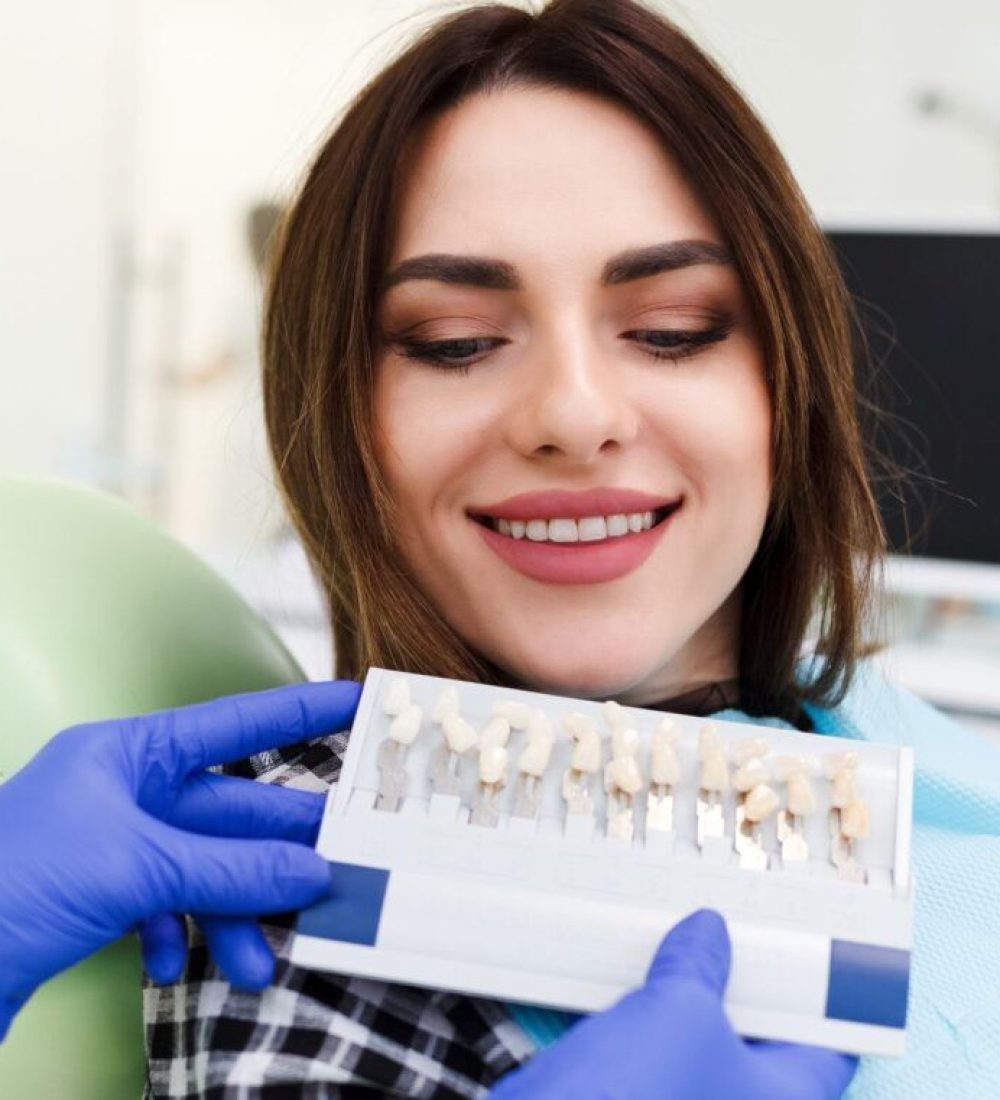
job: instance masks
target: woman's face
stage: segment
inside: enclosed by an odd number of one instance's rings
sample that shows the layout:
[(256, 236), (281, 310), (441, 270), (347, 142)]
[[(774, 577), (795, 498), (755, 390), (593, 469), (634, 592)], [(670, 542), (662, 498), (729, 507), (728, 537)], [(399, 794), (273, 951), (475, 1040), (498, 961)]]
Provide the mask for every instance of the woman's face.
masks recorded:
[(429, 126), (406, 158), (389, 271), (378, 317), (382, 336), (374, 401), (379, 461), (398, 509), (398, 543), (421, 587), (460, 637), (522, 684), (558, 693), (649, 703), (699, 682), (737, 674), (740, 580), (760, 540), (769, 503), (771, 415), (761, 355), (738, 274), (709, 215), (653, 134), (627, 112), (596, 97), (564, 90), (524, 88), (473, 96)]

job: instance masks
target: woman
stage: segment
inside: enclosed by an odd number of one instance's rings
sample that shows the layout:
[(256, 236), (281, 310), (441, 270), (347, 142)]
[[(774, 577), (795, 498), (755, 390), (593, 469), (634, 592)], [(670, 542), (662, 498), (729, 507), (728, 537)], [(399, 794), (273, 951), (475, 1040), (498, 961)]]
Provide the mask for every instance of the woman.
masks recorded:
[[(630, 0), (556, 0), (536, 15), (498, 4), (461, 12), (435, 25), (360, 92), (318, 155), (289, 214), (272, 273), (264, 344), (266, 413), (271, 444), (287, 505), (329, 599), (339, 677), (362, 677), (369, 664), (697, 713), (717, 713), (884, 740), (903, 737), (900, 720), (873, 727), (867, 707), (879, 683), (857, 669), (882, 538), (858, 430), (846, 296), (827, 247), (775, 145), (738, 92), (676, 27)], [(220, 987), (202, 952), (194, 952), (185, 985), (146, 993), (153, 1095), (207, 1094), (213, 1086), (303, 1082), (307, 1072), (392, 1095), (476, 1095), (563, 1029), (564, 1020), (479, 1000), (301, 971), (287, 963), (288, 931), (272, 927), (279, 989), (259, 998)], [(335, 780), (343, 742), (333, 738), (244, 771), (272, 782), (319, 786)], [(908, 1059), (862, 1066), (856, 1095), (916, 1095), (935, 1065)], [(912, 1034), (942, 1042), (922, 993), (918, 964)], [(924, 730), (935, 721), (957, 742), (963, 734), (912, 699), (889, 693)], [(807, 671), (796, 663), (808, 632), (818, 656)]]

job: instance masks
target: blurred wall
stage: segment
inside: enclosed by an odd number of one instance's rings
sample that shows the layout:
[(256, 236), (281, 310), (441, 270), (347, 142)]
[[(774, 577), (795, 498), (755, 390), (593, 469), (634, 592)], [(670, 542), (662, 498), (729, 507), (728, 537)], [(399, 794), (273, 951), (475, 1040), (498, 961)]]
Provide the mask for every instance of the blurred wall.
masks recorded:
[[(92, 0), (86, 6), (67, 0), (14, 5), (7, 1), (0, 47), (0, 127), (4, 168), (0, 178), (5, 247), (0, 263), (3, 400), (0, 404), (0, 467), (61, 474), (115, 487), (200, 549), (228, 541), (243, 548), (280, 524), (261, 432), (254, 346), (257, 288), (244, 237), (245, 212), (254, 202), (284, 198), (337, 111), (361, 82), (425, 21), (460, 5), (366, 0)], [(691, 0), (662, 6), (703, 41), (743, 87), (773, 129), (818, 214), (830, 223), (1000, 224), (1000, 103), (995, 78), (1000, 32), (1000, 6), (993, 0), (956, 0), (946, 8), (893, 0), (803, 4), (790, 0)], [(927, 117), (916, 109), (916, 97), (929, 89), (956, 105), (952, 112)]]

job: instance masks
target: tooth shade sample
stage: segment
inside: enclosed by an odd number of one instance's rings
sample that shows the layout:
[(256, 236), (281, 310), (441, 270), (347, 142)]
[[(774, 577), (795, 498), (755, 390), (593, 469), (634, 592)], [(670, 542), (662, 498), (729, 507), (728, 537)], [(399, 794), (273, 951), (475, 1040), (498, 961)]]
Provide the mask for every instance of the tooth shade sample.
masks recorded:
[(386, 692), (384, 704), (384, 710), (387, 715), (400, 716), (410, 704), (410, 695), (408, 682), (402, 677), (394, 677), (390, 683)]
[(602, 704), (602, 712), (611, 730), (615, 730), (624, 725), (626, 718), (622, 707), (616, 700), (608, 700)]
[(822, 760), (823, 771), (826, 778), (831, 781), (840, 771), (856, 769), (858, 762), (858, 756), (854, 751), (826, 754)]
[(531, 715), (531, 709), (527, 704), (513, 700), (499, 700), (492, 705), (492, 716), (506, 719), (512, 729), (523, 730), (527, 728)]
[(862, 839), (868, 835), (870, 822), (868, 806), (863, 800), (858, 799), (841, 809), (840, 822), (840, 829), (843, 836), (852, 839)]
[(441, 691), (436, 700), (432, 716), (434, 721), (439, 724), (443, 724), (444, 717), (449, 714), (458, 714), (459, 706), (457, 690), (454, 685), (448, 685)]
[(751, 757), (743, 762), (733, 775), (732, 785), (736, 791), (747, 793), (760, 784), (764, 783), (770, 778), (768, 769), (758, 757)]
[(744, 813), (746, 820), (756, 823), (761, 822), (777, 810), (780, 800), (775, 790), (766, 784), (761, 784), (753, 789), (747, 796), (743, 805)]
[(473, 726), (456, 713), (448, 712), (444, 716), (441, 724), (448, 747), (451, 752), (458, 754), (464, 753), (478, 743), (478, 736)]
[(673, 786), (678, 780), (680, 776), (680, 769), (671, 734), (658, 730), (654, 733), (651, 748), (650, 777), (652, 784)]
[(605, 786), (607, 790), (617, 789), (629, 795), (634, 795), (642, 788), (642, 777), (635, 756), (628, 755), (612, 759), (608, 764), (605, 771)]
[(480, 747), (483, 751), (489, 746), (493, 745), (506, 746), (509, 740), (511, 727), (508, 721), (502, 717), (493, 717), (485, 725), (480, 735)]
[(390, 724), (389, 733), (391, 739), (402, 745), (410, 745), (415, 739), (420, 729), (422, 718), (422, 710), (417, 704), (409, 704), (403, 711), (394, 718)]
[(640, 740), (638, 732), (634, 729), (625, 727), (618, 727), (612, 730), (611, 738), (612, 750), (611, 755), (615, 758), (637, 755), (640, 747)]
[(706, 723), (699, 728), (698, 748), (699, 758), (704, 761), (707, 756), (716, 753), (721, 753), (721, 749), (718, 732), (715, 726), (710, 723)]
[(571, 768), (577, 772), (592, 773), (598, 771), (601, 763), (601, 740), (595, 729), (581, 728), (575, 736), (576, 744), (571, 759)]
[(700, 783), (701, 789), (712, 792), (723, 792), (728, 789), (729, 785), (728, 769), (725, 757), (720, 749), (708, 750), (702, 760)]
[(772, 772), (777, 781), (785, 782), (794, 774), (799, 773), (803, 775), (816, 774), (815, 761), (810, 761), (807, 757), (798, 755), (778, 755), (771, 760)]
[(518, 760), (518, 768), (521, 773), (538, 777), (542, 776), (549, 764), (554, 742), (554, 736), (550, 726), (539, 723), (533, 723), (529, 728), (527, 735), (528, 741)]
[(592, 734), (597, 735), (596, 725), (588, 716), (578, 712), (569, 712), (562, 715), (561, 723), (565, 731), (575, 739), (582, 733), (586, 735)]
[(607, 537), (607, 526), (604, 517), (586, 517), (577, 522), (579, 541), (583, 542), (603, 540)]
[(833, 776), (831, 787), (831, 805), (836, 808), (843, 809), (858, 800), (859, 796), (855, 781), (855, 772), (849, 768), (844, 768)]
[(739, 765), (752, 759), (766, 755), (770, 747), (766, 739), (761, 737), (741, 739), (731, 746), (731, 756), (734, 762)]
[(790, 813), (797, 816), (805, 816), (814, 813), (817, 807), (817, 798), (813, 787), (806, 775), (799, 771), (795, 771), (787, 777), (787, 808)]
[(505, 782), (508, 758), (507, 749), (500, 745), (493, 744), (488, 746), (481, 752), (479, 762), (479, 775), (481, 783), (489, 785), (501, 785)]

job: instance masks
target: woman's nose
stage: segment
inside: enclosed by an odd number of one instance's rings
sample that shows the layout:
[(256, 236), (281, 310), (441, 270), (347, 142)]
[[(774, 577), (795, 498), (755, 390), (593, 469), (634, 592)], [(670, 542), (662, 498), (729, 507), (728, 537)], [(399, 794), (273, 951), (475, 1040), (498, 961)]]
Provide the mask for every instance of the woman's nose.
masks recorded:
[(626, 390), (626, 367), (610, 349), (601, 345), (595, 336), (578, 333), (543, 342), (522, 361), (520, 377), (526, 381), (512, 392), (508, 436), (511, 445), (527, 457), (558, 454), (575, 463), (590, 463), (601, 453), (627, 444), (636, 437), (640, 417)]

